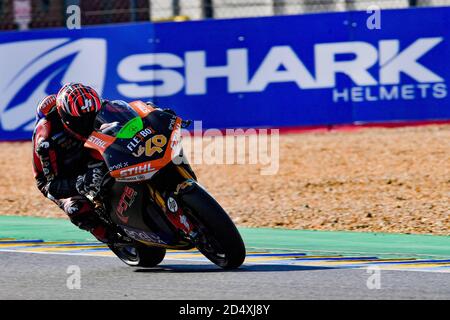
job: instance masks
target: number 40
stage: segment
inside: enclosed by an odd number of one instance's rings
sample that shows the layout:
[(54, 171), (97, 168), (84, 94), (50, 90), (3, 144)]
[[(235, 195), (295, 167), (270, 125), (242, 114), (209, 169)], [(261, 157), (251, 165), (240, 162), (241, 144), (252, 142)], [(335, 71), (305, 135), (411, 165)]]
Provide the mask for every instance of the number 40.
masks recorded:
[(151, 157), (155, 152), (162, 153), (163, 149), (167, 142), (167, 138), (163, 135), (156, 135), (151, 138), (152, 139), (147, 140), (146, 145), (146, 150), (145, 152), (146, 156)]

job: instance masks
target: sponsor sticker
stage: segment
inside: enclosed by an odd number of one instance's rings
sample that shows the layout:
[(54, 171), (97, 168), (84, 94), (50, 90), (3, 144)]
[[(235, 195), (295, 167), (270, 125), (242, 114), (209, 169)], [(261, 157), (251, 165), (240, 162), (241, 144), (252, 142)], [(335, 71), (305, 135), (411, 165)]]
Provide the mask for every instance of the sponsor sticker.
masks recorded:
[(176, 201), (173, 197), (169, 197), (167, 200), (167, 206), (170, 212), (171, 211), (172, 213), (176, 213), (178, 210), (178, 205)]

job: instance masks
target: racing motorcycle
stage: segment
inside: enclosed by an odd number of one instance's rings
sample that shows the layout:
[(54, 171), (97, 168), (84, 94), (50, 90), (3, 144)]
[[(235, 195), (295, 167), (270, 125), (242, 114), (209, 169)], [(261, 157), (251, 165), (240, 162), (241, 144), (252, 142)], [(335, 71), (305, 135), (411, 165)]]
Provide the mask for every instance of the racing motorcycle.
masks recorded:
[(102, 158), (109, 170), (109, 175), (113, 178), (107, 189), (102, 191), (100, 198), (90, 199), (96, 204), (100, 217), (117, 231), (118, 240), (108, 245), (118, 258), (130, 266), (153, 267), (159, 264), (165, 257), (166, 249), (187, 250), (196, 248), (213, 263), (225, 269), (237, 268), (243, 263), (246, 253), (243, 241), (236, 227), (226, 212), (206, 190), (198, 183), (197, 178), (183, 153), (181, 142), (181, 129), (189, 126), (190, 121), (184, 121), (172, 112), (162, 110), (151, 104), (138, 101), (127, 103), (123, 101), (113, 101), (106, 104), (96, 116), (94, 130), (86, 141), (85, 146)]

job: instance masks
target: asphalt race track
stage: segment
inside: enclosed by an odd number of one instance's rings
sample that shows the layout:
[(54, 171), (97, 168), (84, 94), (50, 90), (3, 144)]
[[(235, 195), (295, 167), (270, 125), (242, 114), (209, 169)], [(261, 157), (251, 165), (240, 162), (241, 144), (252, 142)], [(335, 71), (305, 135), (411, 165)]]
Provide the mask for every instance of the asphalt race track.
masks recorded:
[[(274, 253), (250, 252), (243, 267), (235, 271), (223, 271), (205, 259), (196, 252), (169, 252), (160, 267), (149, 269), (131, 268), (124, 264), (99, 244), (47, 243), (4, 241), (0, 251), (0, 274), (1, 284), (0, 299), (187, 299), (262, 299), (450, 299), (450, 260), (444, 260), (378, 259), (374, 257), (310, 256), (300, 253)], [(80, 288), (69, 289), (67, 283), (71, 276), (72, 265), (80, 269)], [(372, 282), (375, 272), (379, 276), (378, 281)], [(373, 270), (366, 267), (375, 265), (380, 269)], [(379, 284), (379, 290), (373, 287), (374, 283)]]

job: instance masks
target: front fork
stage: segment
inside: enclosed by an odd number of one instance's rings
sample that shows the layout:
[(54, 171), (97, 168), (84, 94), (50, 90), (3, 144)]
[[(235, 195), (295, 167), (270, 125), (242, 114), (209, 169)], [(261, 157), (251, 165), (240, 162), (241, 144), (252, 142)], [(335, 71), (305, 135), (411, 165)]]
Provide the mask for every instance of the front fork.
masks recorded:
[(182, 193), (188, 191), (195, 181), (195, 178), (187, 170), (180, 166), (176, 166), (176, 168), (182, 177), (186, 179), (186, 180), (177, 185), (175, 192), (170, 193), (165, 200), (158, 190), (154, 188), (149, 184), (147, 184), (151, 197), (161, 209), (172, 224), (172, 225), (184, 235), (193, 240), (196, 238), (197, 234), (194, 229), (195, 227), (184, 213), (181, 205), (180, 197)]

